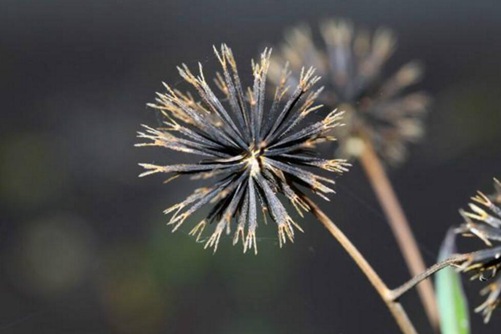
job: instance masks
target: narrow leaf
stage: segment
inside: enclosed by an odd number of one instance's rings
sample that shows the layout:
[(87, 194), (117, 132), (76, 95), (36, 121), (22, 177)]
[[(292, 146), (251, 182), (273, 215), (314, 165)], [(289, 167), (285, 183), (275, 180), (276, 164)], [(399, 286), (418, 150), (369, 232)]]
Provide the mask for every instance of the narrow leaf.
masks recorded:
[[(439, 309), (442, 334), (469, 334), (470, 330), (469, 311), (467, 301), (463, 289), (460, 275), (454, 268), (448, 267), (436, 273), (435, 284), (437, 296), (437, 301)], [(439, 254), (439, 261), (444, 260), (456, 252), (455, 243), (455, 233), (451, 228), (448, 232), (441, 246)]]

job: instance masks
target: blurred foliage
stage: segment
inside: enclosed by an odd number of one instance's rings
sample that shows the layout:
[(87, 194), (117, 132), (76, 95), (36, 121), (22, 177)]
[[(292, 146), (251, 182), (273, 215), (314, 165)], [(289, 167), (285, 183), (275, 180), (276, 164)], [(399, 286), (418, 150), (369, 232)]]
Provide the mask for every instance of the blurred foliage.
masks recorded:
[(104, 310), (107, 315), (111, 326), (118, 333), (159, 333), (171, 319), (168, 310), (173, 308), (172, 299), (166, 291), (162, 290), (153, 273), (153, 267), (144, 246), (130, 240), (109, 246), (104, 255), (99, 282), (100, 292)]
[(8, 259), (10, 275), (17, 286), (25, 292), (46, 297), (52, 297), (65, 293), (79, 285), (88, 275), (92, 261), (95, 256), (95, 237), (88, 224), (78, 217), (67, 214), (59, 213), (51, 216), (24, 224), (17, 235), (9, 242), (7, 246), (11, 255)]
[(435, 111), (430, 117), (427, 142), (431, 145), (427, 146), (429, 163), (436, 164), (463, 156), (473, 150), (482, 151), (489, 149), (488, 144), (501, 142), (501, 132), (498, 125), (501, 124), (501, 113), (499, 109), (499, 93), (494, 82), (478, 84), (474, 81), (458, 83), (449, 87), (438, 95), (436, 100)]
[(56, 138), (38, 133), (22, 133), (5, 137), (0, 140), (0, 197), (2, 201), (20, 209), (24, 209), (44, 205), (57, 198), (68, 182), (65, 157), (60, 150), (60, 145)]

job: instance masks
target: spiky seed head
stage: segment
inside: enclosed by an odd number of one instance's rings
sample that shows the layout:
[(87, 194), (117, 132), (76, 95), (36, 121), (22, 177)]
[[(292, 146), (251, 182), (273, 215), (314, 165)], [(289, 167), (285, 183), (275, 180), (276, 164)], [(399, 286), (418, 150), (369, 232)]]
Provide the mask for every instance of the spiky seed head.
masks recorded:
[(382, 158), (390, 164), (396, 164), (404, 160), (406, 155), (406, 143), (415, 142), (423, 136), (423, 117), (429, 106), (430, 99), (427, 94), (420, 92), (407, 93), (408, 87), (416, 83), (421, 78), (422, 69), (419, 63), (414, 61), (403, 66), (392, 76), (386, 79), (382, 78), (384, 65), (396, 50), (396, 38), (389, 29), (379, 28), (372, 35), (361, 29), (356, 29), (350, 21), (339, 19), (325, 21), (320, 27), (322, 45), (317, 46), (310, 28), (302, 26), (290, 30), (287, 34), (280, 54), (272, 58), (270, 69), (270, 79), (277, 84), (281, 79), (281, 66), (285, 61), (289, 62), (292, 75), (288, 79), (291, 84), (297, 82), (299, 70), (304, 66), (314, 66), (322, 77), (320, 83), (326, 87), (319, 97), (319, 101), (331, 108), (339, 108), (347, 112), (343, 121), (347, 126), (336, 129), (335, 133), (340, 141), (339, 153), (344, 156), (357, 156), (361, 151), (359, 138), (369, 139)]
[(464, 219), (464, 222), (456, 231), (466, 236), (475, 236), (479, 238), (487, 245), (486, 249), (472, 253), (468, 261), (462, 265), (461, 270), (465, 272), (473, 272), (473, 279), (478, 278), (483, 281), (492, 281), (481, 292), (482, 295), (488, 295), (486, 301), (474, 310), (483, 314), (485, 323), (489, 321), (493, 312), (497, 307), (501, 301), (501, 276), (499, 272), (501, 264), (501, 183), (495, 179), (495, 193), (492, 195), (486, 195), (479, 191), (475, 196), (471, 198), (472, 202), (469, 205), (469, 210), (460, 210), (460, 213)]
[(174, 177), (186, 174), (199, 179), (215, 179), (210, 186), (197, 189), (183, 201), (168, 208), (165, 213), (171, 215), (168, 224), (176, 230), (204, 205), (212, 205), (212, 209), (207, 218), (198, 223), (189, 233), (201, 241), (205, 229), (211, 223), (215, 226), (213, 232), (205, 243), (205, 247), (213, 247), (215, 251), (223, 233), (230, 234), (234, 228), (233, 244), (242, 241), (244, 252), (251, 249), (257, 254), (256, 232), (260, 211), (265, 219), (268, 214), (277, 225), (280, 247), (288, 240), (293, 241), (295, 230), (302, 231), (298, 224), (292, 219), (282, 202), (284, 197), (300, 212), (309, 210), (304, 194), (297, 186), (302, 186), (323, 197), (333, 191), (329, 186), (335, 182), (318, 174), (316, 170), (323, 170), (339, 174), (347, 170), (348, 165), (343, 159), (323, 159), (314, 150), (320, 143), (335, 139), (328, 133), (339, 124), (343, 112), (331, 111), (324, 119), (308, 122), (308, 116), (320, 108), (313, 103), (322, 90), (311, 91), (312, 86), (321, 78), (314, 75), (314, 69), (302, 69), (297, 83), (290, 87), (287, 80), (288, 70), (284, 67), (281, 78), (269, 107), (265, 101), (265, 84), (270, 61), (271, 49), (265, 49), (257, 62), (252, 61), (253, 83), (251, 88), (243, 89), (234, 57), (230, 48), (223, 44), (220, 49), (213, 48), (223, 72), (216, 75), (215, 83), (223, 97), (219, 98), (206, 81), (201, 64), (196, 75), (185, 65), (178, 68), (181, 77), (194, 88), (195, 94), (184, 94), (165, 84), (166, 92), (157, 94), (156, 102), (149, 105), (159, 110), (164, 118), (164, 126), (155, 128), (143, 125), (144, 129), (137, 136), (147, 141), (135, 146), (157, 146), (202, 157), (199, 163), (184, 163), (164, 165), (140, 164), (145, 170), (140, 176), (161, 173)]

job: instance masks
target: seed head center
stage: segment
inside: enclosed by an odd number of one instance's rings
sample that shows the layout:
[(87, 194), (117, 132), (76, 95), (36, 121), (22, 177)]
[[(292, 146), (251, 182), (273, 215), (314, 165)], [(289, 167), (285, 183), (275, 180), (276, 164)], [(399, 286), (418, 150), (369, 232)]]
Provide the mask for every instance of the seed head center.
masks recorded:
[(248, 158), (246, 159), (248, 168), (250, 168), (250, 172), (251, 176), (253, 176), (260, 172), (261, 168), (261, 160), (262, 150), (260, 149), (254, 149), (254, 148), (250, 150)]

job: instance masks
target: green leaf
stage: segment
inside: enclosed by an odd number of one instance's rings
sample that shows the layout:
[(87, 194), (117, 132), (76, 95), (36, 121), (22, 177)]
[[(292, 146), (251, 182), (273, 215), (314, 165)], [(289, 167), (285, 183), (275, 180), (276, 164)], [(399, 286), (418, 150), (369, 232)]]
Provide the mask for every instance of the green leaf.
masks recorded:
[[(443, 269), (436, 274), (435, 282), (441, 325), (441, 334), (470, 334), (469, 310), (467, 301), (463, 289), (460, 275), (453, 267), (448, 267)], [(455, 233), (451, 228), (448, 232), (441, 246), (439, 254), (439, 261), (444, 260), (456, 252), (455, 245)]]

